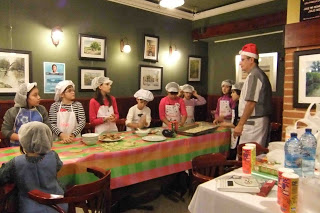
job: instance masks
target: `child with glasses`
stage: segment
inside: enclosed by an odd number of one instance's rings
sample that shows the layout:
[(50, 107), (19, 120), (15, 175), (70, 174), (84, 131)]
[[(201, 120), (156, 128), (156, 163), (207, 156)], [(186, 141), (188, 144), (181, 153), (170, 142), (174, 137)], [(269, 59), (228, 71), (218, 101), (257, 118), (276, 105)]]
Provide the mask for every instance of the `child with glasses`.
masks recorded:
[(69, 80), (59, 82), (56, 86), (55, 91), (55, 96), (54, 98), (55, 102), (51, 106), (49, 112), (49, 117), (51, 129), (54, 134), (54, 139), (58, 139), (65, 143), (71, 143), (75, 137), (79, 136), (86, 123), (86, 119), (84, 110), (82, 105), (79, 101), (74, 101), (75, 97), (75, 86), (73, 82)]
[(144, 89), (139, 89), (134, 95), (135, 99), (136, 97), (137, 104), (131, 107), (128, 112), (126, 119), (126, 123), (127, 131), (131, 131), (140, 128), (150, 127), (151, 117), (151, 111), (149, 107), (148, 108), (147, 103), (153, 100), (154, 98), (153, 94), (149, 91)]
[(187, 113), (185, 104), (182, 98), (178, 97), (179, 88), (178, 84), (174, 82), (170, 82), (165, 87), (168, 94), (167, 96), (161, 99), (159, 106), (159, 114), (160, 118), (163, 123), (163, 127), (170, 126), (170, 122), (175, 121), (179, 123), (179, 127), (184, 125), (187, 118)]

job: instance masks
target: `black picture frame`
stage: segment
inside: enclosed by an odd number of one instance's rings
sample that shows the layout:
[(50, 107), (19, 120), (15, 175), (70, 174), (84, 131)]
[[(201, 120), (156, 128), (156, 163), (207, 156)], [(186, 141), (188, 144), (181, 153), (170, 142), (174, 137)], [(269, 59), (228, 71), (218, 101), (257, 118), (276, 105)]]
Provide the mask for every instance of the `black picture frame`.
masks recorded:
[(93, 90), (91, 86), (91, 82), (93, 78), (101, 76), (107, 76), (107, 72), (106, 68), (98, 67), (82, 67), (82, 66), (78, 68), (79, 70), (78, 75), (79, 73), (78, 82), (79, 87), (78, 91), (81, 92), (92, 92)]
[(144, 65), (140, 65), (139, 70), (139, 85), (140, 89), (144, 89), (152, 91), (162, 91), (163, 75), (163, 67), (152, 66)]
[(318, 96), (316, 95), (318, 90), (320, 90), (320, 49), (314, 49), (312, 50), (298, 51), (294, 52), (294, 80), (293, 103), (293, 107), (298, 108), (306, 108), (313, 102), (320, 103), (320, 95)]
[(153, 62), (158, 62), (159, 48), (160, 39), (159, 36), (149, 35), (145, 34), (144, 37), (143, 59), (144, 61)]
[(187, 81), (190, 82), (200, 82), (201, 80), (201, 74), (202, 62), (202, 58), (199, 56), (189, 56), (188, 59), (188, 64)]
[[(80, 60), (88, 60), (101, 61), (105, 61), (106, 59), (107, 46), (106, 45), (106, 37), (102, 36), (91, 35), (85, 34), (79, 34), (79, 39), (78, 44), (79, 42), (78, 55)], [(91, 49), (93, 48), (94, 45), (95, 49)]]
[[(16, 92), (20, 84), (32, 82), (32, 51), (21, 50), (5, 49), (0, 48), (0, 95), (14, 95)], [(17, 75), (9, 75), (9, 72), (16, 72)]]

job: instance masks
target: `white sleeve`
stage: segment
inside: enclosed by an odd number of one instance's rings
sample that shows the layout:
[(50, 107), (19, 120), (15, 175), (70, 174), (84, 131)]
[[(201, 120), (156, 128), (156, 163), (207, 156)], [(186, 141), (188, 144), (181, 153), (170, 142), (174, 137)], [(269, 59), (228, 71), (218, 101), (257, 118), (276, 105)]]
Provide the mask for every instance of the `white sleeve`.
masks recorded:
[(134, 106), (130, 108), (127, 115), (126, 120), (125, 124), (126, 122), (126, 126), (130, 123), (132, 123), (134, 114), (134, 107), (136, 106)]

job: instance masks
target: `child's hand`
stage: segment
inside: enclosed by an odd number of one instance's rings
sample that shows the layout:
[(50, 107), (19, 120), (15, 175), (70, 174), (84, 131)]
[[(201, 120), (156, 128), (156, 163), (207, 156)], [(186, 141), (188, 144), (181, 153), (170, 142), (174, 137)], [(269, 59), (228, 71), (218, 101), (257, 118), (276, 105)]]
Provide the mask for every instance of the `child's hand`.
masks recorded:
[(198, 96), (198, 94), (196, 90), (194, 90), (192, 94), (194, 95), (192, 96)]
[(140, 127), (138, 128), (142, 128), (145, 127), (146, 121), (146, 115), (142, 115), (138, 125)]
[(113, 115), (109, 115), (111, 116), (106, 119), (111, 122), (115, 122), (116, 120), (115, 114), (111, 114)]

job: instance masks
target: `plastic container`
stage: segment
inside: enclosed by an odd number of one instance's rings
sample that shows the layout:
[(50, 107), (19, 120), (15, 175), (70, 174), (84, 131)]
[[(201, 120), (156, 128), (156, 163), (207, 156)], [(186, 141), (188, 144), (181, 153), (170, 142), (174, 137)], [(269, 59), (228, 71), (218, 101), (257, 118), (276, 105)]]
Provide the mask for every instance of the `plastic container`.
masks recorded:
[(98, 142), (98, 138), (99, 134), (97, 133), (87, 133), (82, 135), (82, 140), (85, 144), (91, 146), (89, 145), (93, 145), (97, 143)]
[(288, 139), (285, 144), (285, 167), (293, 169), (294, 171), (297, 175), (302, 176), (302, 154), (301, 143), (297, 137), (297, 133), (291, 133), (291, 138)]
[(302, 176), (304, 177), (313, 176), (314, 174), (315, 164), (315, 160), (317, 145), (317, 141), (314, 135), (313, 136), (312, 131), (310, 128), (306, 128), (305, 131), (305, 133), (301, 136), (300, 140), (302, 148)]

